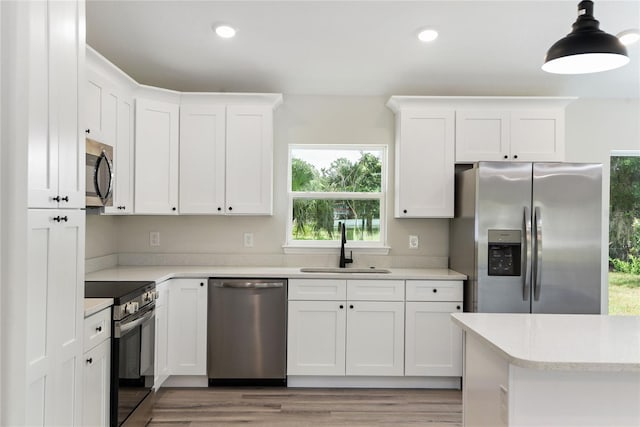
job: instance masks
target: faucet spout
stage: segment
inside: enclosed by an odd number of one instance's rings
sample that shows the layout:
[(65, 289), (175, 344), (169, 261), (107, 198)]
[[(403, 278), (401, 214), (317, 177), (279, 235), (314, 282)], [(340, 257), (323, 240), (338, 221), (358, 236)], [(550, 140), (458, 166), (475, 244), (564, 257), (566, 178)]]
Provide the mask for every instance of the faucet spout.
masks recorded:
[(345, 223), (340, 223), (339, 221), (339, 226), (341, 234), (341, 246), (340, 253), (339, 268), (345, 268), (347, 263), (353, 263), (353, 258), (352, 251), (350, 252), (350, 256), (348, 259), (345, 255), (345, 245), (347, 241), (346, 236), (346, 227)]

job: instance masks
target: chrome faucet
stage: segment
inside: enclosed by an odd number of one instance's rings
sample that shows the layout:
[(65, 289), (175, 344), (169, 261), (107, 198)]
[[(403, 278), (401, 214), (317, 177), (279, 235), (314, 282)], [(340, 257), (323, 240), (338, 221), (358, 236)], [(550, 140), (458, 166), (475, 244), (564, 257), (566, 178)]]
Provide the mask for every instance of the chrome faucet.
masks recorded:
[(347, 241), (346, 236), (346, 224), (339, 222), (338, 225), (341, 231), (341, 244), (340, 255), (339, 268), (345, 268), (347, 263), (353, 263), (353, 259), (352, 250), (350, 253), (350, 257), (346, 259), (345, 253), (345, 249), (344, 245), (345, 245)]

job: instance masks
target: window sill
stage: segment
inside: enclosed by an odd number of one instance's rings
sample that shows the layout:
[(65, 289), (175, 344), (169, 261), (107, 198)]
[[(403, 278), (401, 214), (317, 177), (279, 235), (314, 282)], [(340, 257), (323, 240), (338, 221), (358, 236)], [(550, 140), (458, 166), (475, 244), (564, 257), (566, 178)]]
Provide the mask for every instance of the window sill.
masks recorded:
[[(284, 245), (282, 246), (284, 254), (336, 254), (336, 252), (340, 250), (340, 246), (322, 246), (290, 245)], [(358, 246), (350, 245), (345, 247), (345, 251), (353, 251), (360, 254), (389, 255), (390, 247), (386, 246), (379, 246), (375, 247), (365, 246)]]

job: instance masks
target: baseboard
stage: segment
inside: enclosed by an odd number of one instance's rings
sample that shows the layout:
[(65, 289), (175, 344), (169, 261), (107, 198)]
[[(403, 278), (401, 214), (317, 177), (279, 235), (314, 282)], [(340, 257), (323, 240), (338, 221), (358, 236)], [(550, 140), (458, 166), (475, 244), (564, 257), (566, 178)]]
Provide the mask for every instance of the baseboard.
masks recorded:
[(461, 389), (461, 377), (366, 377), (344, 376), (340, 377), (336, 376), (287, 376), (287, 387), (311, 388), (318, 387), (325, 388), (329, 387), (356, 388), (409, 388), (440, 389)]

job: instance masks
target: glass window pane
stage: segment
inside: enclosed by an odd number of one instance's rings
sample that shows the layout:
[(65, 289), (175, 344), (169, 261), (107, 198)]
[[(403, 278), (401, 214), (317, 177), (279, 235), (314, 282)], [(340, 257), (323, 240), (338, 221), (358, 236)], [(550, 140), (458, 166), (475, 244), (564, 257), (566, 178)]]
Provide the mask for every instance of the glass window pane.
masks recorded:
[(292, 148), (291, 153), (291, 163), (292, 191), (337, 192), (382, 192), (382, 150), (332, 149), (308, 148)]
[(346, 200), (310, 199), (293, 198), (293, 219), (292, 236), (293, 240), (339, 240), (340, 236), (338, 225), (342, 222), (346, 224), (346, 236), (348, 240), (380, 242), (380, 199)]

